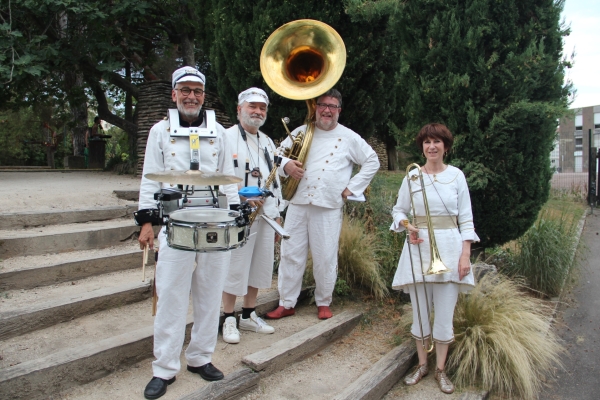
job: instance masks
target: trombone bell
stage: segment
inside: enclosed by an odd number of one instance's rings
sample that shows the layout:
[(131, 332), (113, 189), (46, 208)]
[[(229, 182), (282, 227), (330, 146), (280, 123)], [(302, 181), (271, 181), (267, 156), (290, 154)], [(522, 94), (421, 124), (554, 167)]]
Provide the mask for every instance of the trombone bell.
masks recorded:
[(440, 258), (436, 258), (438, 259), (433, 259), (429, 268), (424, 274), (425, 275), (434, 275), (447, 273), (452, 271), (445, 266)]

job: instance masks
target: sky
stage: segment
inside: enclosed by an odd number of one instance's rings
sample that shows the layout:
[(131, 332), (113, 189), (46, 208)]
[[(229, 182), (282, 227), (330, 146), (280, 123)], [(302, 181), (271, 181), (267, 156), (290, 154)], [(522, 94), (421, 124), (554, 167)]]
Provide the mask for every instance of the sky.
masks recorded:
[(600, 0), (566, 0), (562, 15), (562, 19), (566, 26), (571, 26), (571, 35), (564, 38), (563, 55), (570, 57), (575, 50), (574, 67), (566, 70), (566, 78), (572, 81), (577, 92), (570, 108), (576, 108), (600, 105)]

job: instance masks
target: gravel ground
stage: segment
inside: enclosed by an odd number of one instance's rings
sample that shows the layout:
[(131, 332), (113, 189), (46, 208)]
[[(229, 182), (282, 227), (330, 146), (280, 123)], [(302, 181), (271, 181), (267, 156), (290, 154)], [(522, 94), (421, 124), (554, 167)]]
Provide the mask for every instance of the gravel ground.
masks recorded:
[(113, 206), (131, 204), (131, 202), (119, 199), (114, 195), (113, 190), (139, 190), (140, 178), (129, 175), (119, 175), (110, 172), (66, 171), (54, 171), (50, 172), (0, 172), (0, 181), (5, 189), (10, 187), (14, 194), (0, 197), (0, 213), (11, 213), (29, 211), (49, 211), (82, 209), (101, 206)]

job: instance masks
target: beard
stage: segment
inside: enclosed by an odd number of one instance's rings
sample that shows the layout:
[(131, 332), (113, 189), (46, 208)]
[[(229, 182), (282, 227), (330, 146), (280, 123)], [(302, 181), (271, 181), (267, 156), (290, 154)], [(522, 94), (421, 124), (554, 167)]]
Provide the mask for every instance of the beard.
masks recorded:
[(338, 119), (333, 116), (332, 114), (332, 118), (328, 121), (325, 121), (321, 119), (317, 119), (316, 123), (315, 123), (318, 128), (322, 130), (327, 131), (331, 130), (336, 127)]
[[(186, 118), (192, 121), (197, 119), (199, 115), (201, 108), (201, 104), (197, 101), (193, 100), (191, 101), (187, 101), (177, 102), (177, 107), (179, 112)], [(196, 104), (198, 108), (194, 109), (188, 108), (183, 105), (186, 104), (190, 104), (188, 103)]]
[(266, 122), (266, 117), (263, 119), (261, 115), (249, 113), (244, 110), (240, 110), (240, 118), (243, 123), (248, 126), (259, 128)]

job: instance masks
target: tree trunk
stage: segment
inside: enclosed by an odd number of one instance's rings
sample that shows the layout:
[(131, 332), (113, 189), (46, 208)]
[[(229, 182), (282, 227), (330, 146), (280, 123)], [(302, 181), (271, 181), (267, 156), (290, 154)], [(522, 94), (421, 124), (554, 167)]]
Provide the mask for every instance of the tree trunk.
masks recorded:
[[(72, 117), (72, 123), (73, 127), (72, 131), (73, 141), (73, 156), (84, 156), (85, 140), (85, 134), (88, 127), (87, 102), (79, 100), (70, 100), (70, 109)], [(75, 71), (70, 71), (65, 73), (65, 81), (67, 86), (67, 90), (72, 93), (80, 92), (83, 93), (83, 78), (81, 74)]]
[(392, 139), (386, 141), (386, 149), (388, 161), (388, 170), (393, 171), (397, 170), (398, 168), (398, 155), (395, 141)]
[(181, 51), (184, 65), (189, 66), (196, 67), (195, 63), (195, 59), (194, 50), (195, 49), (194, 44), (187, 33), (183, 33), (181, 36)]
[(167, 109), (175, 107), (171, 98), (171, 82), (165, 81), (151, 81), (139, 85), (139, 95), (136, 107), (137, 119), (137, 163), (136, 174), (141, 175), (143, 167), (146, 145), (149, 132), (153, 125), (165, 117), (167, 117)]

